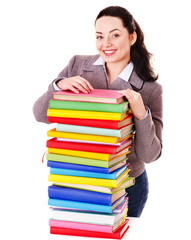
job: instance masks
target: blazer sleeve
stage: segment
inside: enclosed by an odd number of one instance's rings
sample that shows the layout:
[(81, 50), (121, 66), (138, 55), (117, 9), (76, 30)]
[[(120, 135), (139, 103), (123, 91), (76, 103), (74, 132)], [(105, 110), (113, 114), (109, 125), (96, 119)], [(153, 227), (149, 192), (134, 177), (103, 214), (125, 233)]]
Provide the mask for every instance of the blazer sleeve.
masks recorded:
[(47, 112), (49, 105), (49, 100), (52, 99), (52, 93), (56, 91), (53, 85), (53, 83), (58, 81), (62, 79), (70, 77), (69, 75), (70, 71), (70, 70), (73, 66), (75, 61), (75, 55), (70, 61), (67, 67), (66, 67), (62, 70), (58, 76), (53, 82), (49, 84), (48, 89), (44, 94), (35, 101), (33, 108), (33, 113), (36, 120), (36, 121), (46, 123), (48, 124), (49, 122), (48, 121)]
[(162, 114), (163, 110), (162, 97), (162, 89), (161, 85), (157, 85), (157, 87), (152, 92), (150, 96), (146, 107), (149, 113), (145, 119), (139, 120), (135, 119), (135, 125), (136, 131), (135, 138), (134, 142), (135, 152), (139, 160), (148, 163), (152, 162), (158, 159), (160, 156), (162, 152), (162, 131), (163, 127)]

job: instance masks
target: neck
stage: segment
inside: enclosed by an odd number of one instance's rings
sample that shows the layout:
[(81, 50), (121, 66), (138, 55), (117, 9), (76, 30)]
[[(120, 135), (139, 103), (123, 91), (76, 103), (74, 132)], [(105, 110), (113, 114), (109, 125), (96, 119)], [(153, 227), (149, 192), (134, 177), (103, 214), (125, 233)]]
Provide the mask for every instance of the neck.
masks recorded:
[(124, 62), (123, 64), (121, 63), (108, 63), (104, 64), (106, 65), (106, 71), (108, 76), (109, 84), (111, 84), (124, 69), (128, 64), (130, 61), (128, 62)]

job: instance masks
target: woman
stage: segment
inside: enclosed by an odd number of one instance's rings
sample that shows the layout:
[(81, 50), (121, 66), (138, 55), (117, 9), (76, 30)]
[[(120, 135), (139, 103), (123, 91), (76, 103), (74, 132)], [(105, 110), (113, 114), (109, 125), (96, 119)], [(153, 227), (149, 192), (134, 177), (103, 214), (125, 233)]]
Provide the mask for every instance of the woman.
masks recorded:
[(129, 176), (135, 177), (135, 185), (127, 189), (129, 197), (129, 206), (128, 216), (140, 217), (148, 196), (148, 181), (145, 168), (145, 164), (154, 161), (160, 157), (162, 149), (162, 87), (156, 81), (158, 77), (154, 73), (150, 64), (150, 59), (151, 55), (147, 50), (144, 44), (144, 36), (139, 26), (130, 13), (125, 9), (121, 7), (113, 7), (104, 8), (98, 15), (95, 22), (96, 40), (96, 45), (99, 55), (91, 56), (74, 56), (70, 61), (68, 65), (49, 86), (48, 91), (35, 102), (33, 109), (36, 120), (42, 122), (49, 123), (46, 115), (49, 101), (52, 97), (52, 93), (56, 90), (70, 90), (76, 93), (80, 92), (89, 93), (93, 88), (106, 89), (116, 89), (123, 93), (129, 101), (131, 109), (134, 115), (134, 119), (136, 132), (131, 152), (128, 156), (128, 161), (133, 166)]

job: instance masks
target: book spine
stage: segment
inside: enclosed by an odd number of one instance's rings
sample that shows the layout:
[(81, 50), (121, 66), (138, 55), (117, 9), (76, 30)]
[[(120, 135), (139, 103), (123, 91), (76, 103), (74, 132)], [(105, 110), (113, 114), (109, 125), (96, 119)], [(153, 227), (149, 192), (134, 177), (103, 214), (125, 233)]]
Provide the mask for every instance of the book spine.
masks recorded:
[(82, 202), (72, 201), (56, 199), (53, 199), (49, 198), (48, 203), (48, 205), (53, 206), (55, 206), (67, 208), (79, 209), (83, 210), (92, 211), (100, 212), (111, 213), (111, 206), (105, 205), (94, 204)]
[(117, 180), (109, 179), (90, 178), (86, 177), (72, 176), (63, 175), (49, 174), (49, 182), (66, 183), (82, 184), (89, 185), (99, 186), (108, 187), (117, 187)]
[(56, 129), (56, 131), (63, 132), (79, 133), (84, 134), (99, 135), (104, 136), (117, 137), (121, 137), (121, 130), (108, 129), (89, 127), (81, 126), (66, 124), (57, 124)]
[[(58, 117), (78, 118), (81, 119), (94, 119), (111, 120), (121, 120), (121, 117), (122, 113), (107, 112), (103, 112), (87, 111), (70, 110), (56, 109), (48, 109), (47, 114), (47, 116)], [(127, 112), (125, 116), (128, 116)]]
[(88, 111), (107, 112), (112, 112), (123, 113), (123, 112), (128, 110), (128, 102), (126, 101), (119, 104), (100, 103), (90, 102), (71, 101), (67, 101), (53, 100), (51, 99), (49, 102), (49, 107), (50, 109), (54, 109), (73, 110), (79, 110)]
[(48, 119), (49, 122), (52, 123), (68, 124), (73, 125), (77, 125), (90, 127), (94, 127), (112, 129), (118, 129), (118, 125), (119, 121), (113, 120), (104, 120), (94, 119), (96, 120), (88, 119), (81, 119), (75, 118), (57, 117), (53, 117), (49, 116)]
[(47, 153), (46, 158), (49, 161), (53, 161), (67, 163), (82, 165), (90, 166), (94, 166), (104, 168), (108, 168), (109, 166), (108, 161), (105, 161), (96, 159), (77, 157), (73, 156), (69, 156), (61, 154)]
[(67, 200), (72, 201), (76, 201), (90, 203), (94, 204), (107, 205), (111, 205), (111, 199), (112, 195), (111, 194), (96, 192), (86, 190), (71, 188), (55, 186), (49, 186), (48, 188), (48, 192), (49, 198), (56, 199)]
[(69, 163), (65, 162), (67, 163), (61, 162), (47, 161), (47, 165), (48, 167), (57, 168), (61, 168), (73, 170), (84, 171), (93, 172), (98, 173), (109, 174), (109, 169), (107, 168), (91, 166), (76, 164)]
[(50, 173), (52, 174), (59, 175), (76, 176), (81, 177), (96, 178), (100, 179), (98, 178), (107, 179), (116, 179), (116, 171), (115, 171), (112, 173), (108, 174), (92, 172), (82, 171), (74, 170), (70, 169), (54, 168), (51, 167), (50, 169)]
[(66, 228), (73, 229), (78, 229), (92, 231), (97, 231), (101, 232), (112, 233), (112, 226), (96, 224), (83, 223), (67, 221), (63, 221), (50, 219), (49, 222), (49, 226), (54, 227)]
[(96, 144), (81, 143), (69, 142), (56, 141), (56, 140), (57, 139), (53, 138), (49, 140), (47, 140), (47, 147), (50, 148), (66, 149), (73, 150), (89, 152), (92, 152), (113, 154), (117, 153), (116, 149), (118, 148), (116, 146)]

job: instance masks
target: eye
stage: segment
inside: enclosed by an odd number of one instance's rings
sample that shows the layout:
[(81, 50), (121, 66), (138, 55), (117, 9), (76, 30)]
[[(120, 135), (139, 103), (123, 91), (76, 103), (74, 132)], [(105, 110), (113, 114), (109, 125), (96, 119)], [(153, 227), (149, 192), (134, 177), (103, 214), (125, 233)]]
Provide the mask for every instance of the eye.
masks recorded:
[(101, 36), (95, 36), (97, 37), (95, 38), (100, 40), (104, 38)]
[(119, 36), (119, 34), (115, 34), (111, 37), (116, 38), (120, 37)]

